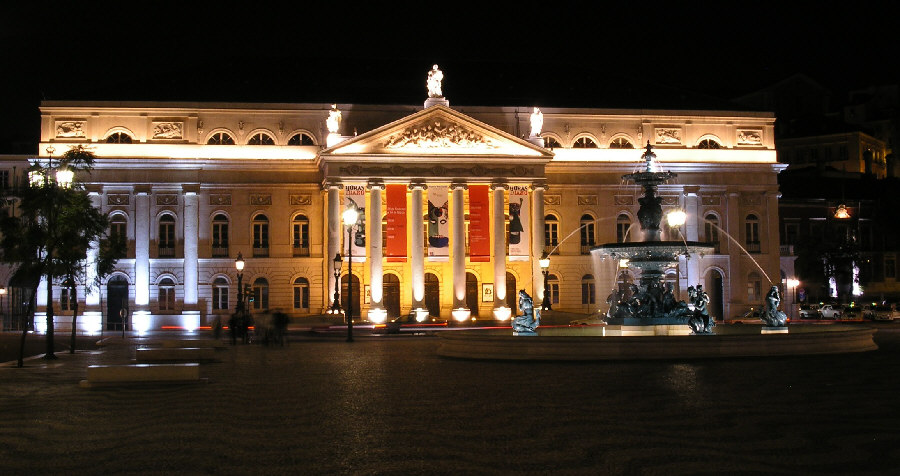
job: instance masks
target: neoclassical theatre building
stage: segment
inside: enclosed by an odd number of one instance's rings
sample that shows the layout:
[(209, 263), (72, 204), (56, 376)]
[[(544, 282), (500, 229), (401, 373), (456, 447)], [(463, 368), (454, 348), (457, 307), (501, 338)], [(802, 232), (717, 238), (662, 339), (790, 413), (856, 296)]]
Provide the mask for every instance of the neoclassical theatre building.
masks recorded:
[[(5, 160), (7, 175), (21, 175), (29, 160), (44, 161), (74, 145), (86, 145), (99, 157), (94, 171), (83, 179), (97, 206), (111, 218), (111, 235), (127, 240), (128, 253), (98, 291), (79, 292), (84, 326), (116, 328), (124, 317), (135, 330), (209, 325), (215, 317), (234, 312), (238, 294), (237, 257), (243, 257), (242, 285), (249, 285), (251, 311), (283, 309), (295, 322), (324, 314), (333, 304), (338, 279), (340, 305), (352, 301), (354, 315), (374, 322), (407, 314), (455, 319), (505, 319), (516, 312), (515, 292), (523, 288), (539, 303), (545, 293), (540, 257), (549, 254), (548, 289), (554, 311), (588, 314), (606, 310), (610, 291), (638, 278), (625, 264), (591, 257), (593, 245), (642, 239), (637, 218), (639, 188), (621, 177), (644, 165), (640, 156), (649, 142), (662, 168), (677, 173), (677, 178), (659, 187), (664, 209), (684, 209), (688, 221), (679, 229), (665, 229), (663, 239), (713, 242), (715, 253), (683, 259), (666, 274), (684, 299), (688, 285), (702, 283), (710, 293), (716, 319), (730, 319), (761, 303), (770, 284), (781, 284), (787, 272), (779, 265), (777, 164), (771, 114), (727, 111), (657, 110), (450, 106), (432, 80), (425, 105), (170, 103), (77, 102), (49, 101), (41, 105), (40, 157)], [(72, 303), (57, 288), (57, 326), (66, 329)], [(348, 207), (360, 211), (359, 223), (348, 230), (340, 216)]]

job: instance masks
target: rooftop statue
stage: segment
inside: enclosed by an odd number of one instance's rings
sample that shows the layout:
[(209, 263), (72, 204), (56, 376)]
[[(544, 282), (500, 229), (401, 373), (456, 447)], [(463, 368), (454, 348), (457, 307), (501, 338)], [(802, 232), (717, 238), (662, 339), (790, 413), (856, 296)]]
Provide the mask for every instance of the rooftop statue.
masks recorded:
[(540, 137), (543, 125), (543, 115), (538, 107), (534, 107), (534, 110), (530, 117), (531, 133), (531, 137)]
[(436, 63), (428, 73), (427, 78), (426, 85), (428, 92), (428, 96), (431, 98), (443, 98), (442, 89), (443, 74)]
[(329, 132), (329, 133), (336, 134), (338, 133), (340, 124), (342, 119), (341, 111), (337, 110), (336, 104), (332, 104), (332, 108), (329, 112), (328, 118), (326, 120), (326, 126)]

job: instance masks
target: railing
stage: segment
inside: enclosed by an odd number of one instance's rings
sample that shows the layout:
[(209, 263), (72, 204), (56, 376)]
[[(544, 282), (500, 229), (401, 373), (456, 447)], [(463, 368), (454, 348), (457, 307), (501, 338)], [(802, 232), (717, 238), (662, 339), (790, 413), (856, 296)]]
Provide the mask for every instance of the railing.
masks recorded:
[(761, 243), (758, 241), (748, 241), (750, 242), (746, 242), (746, 248), (749, 253), (761, 253)]
[(780, 256), (794, 256), (794, 245), (790, 244), (786, 244), (788, 245), (780, 245)]
[(591, 248), (595, 245), (591, 244), (582, 244), (581, 247), (581, 253), (582, 255), (586, 255), (590, 254), (590, 252)]
[(158, 258), (175, 258), (175, 248), (166, 246), (159, 246), (158, 251)]
[(298, 257), (306, 257), (310, 256), (310, 248), (307, 246), (294, 246), (293, 249), (293, 256)]
[(544, 252), (548, 254), (549, 255), (558, 245), (558, 243), (553, 243), (549, 244), (544, 245)]
[(229, 257), (229, 250), (227, 246), (212, 246), (212, 257), (217, 258), (225, 258)]
[(253, 248), (252, 253), (253, 253), (253, 257), (268, 257), (269, 255), (269, 247), (267, 246), (256, 246), (256, 244)]

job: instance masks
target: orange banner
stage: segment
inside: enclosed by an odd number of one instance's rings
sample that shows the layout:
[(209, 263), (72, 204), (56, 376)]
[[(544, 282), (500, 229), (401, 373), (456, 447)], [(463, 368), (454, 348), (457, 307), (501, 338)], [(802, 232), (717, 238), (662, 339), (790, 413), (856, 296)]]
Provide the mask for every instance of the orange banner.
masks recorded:
[(469, 257), (471, 262), (490, 262), (490, 222), (488, 185), (469, 185), (468, 189), (469, 197), (469, 228), (468, 232), (469, 242)]
[(407, 226), (406, 209), (407, 201), (406, 197), (407, 185), (399, 184), (388, 184), (386, 187), (386, 206), (387, 210), (386, 219), (387, 223), (386, 236), (386, 245), (385, 256), (389, 262), (405, 262), (407, 255)]

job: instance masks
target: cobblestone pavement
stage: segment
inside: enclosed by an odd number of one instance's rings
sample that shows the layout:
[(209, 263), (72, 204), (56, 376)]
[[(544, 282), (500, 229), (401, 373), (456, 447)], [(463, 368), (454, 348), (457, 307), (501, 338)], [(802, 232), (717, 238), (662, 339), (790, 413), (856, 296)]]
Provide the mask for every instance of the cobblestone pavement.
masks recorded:
[(875, 339), (882, 349), (864, 354), (702, 361), (559, 363), (490, 362), (443, 359), (435, 355), (438, 337), (361, 337), (351, 345), (336, 337), (296, 337), (284, 349), (242, 344), (219, 351), (220, 362), (202, 364), (201, 373), (209, 384), (82, 389), (78, 385), (90, 363), (128, 363), (141, 339), (120, 340), (100, 350), (59, 355), (59, 361), (28, 360), (24, 369), (0, 366), (0, 474), (497, 474), (693, 474), (751, 473), (882, 474), (900, 469), (900, 378), (900, 327), (882, 326)]

